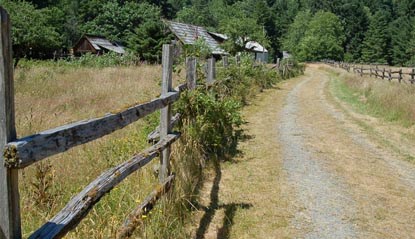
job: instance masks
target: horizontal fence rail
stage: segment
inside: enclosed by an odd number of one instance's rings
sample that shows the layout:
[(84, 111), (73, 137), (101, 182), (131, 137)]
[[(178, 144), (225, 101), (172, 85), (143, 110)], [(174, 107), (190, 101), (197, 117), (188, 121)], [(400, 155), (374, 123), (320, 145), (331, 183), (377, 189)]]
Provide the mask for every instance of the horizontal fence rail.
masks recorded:
[[(170, 146), (179, 139), (181, 133), (173, 133), (172, 128), (181, 120), (181, 115), (177, 114), (172, 117), (172, 104), (177, 101), (184, 90), (192, 90), (196, 88), (197, 70), (197, 59), (192, 57), (186, 58), (186, 82), (172, 89), (173, 51), (173, 45), (163, 45), (163, 56), (162, 89), (161, 96), (149, 102), (135, 105), (115, 113), (110, 113), (102, 117), (93, 119), (80, 121), (41, 132), (24, 138), (16, 139), (14, 120), (15, 115), (14, 107), (13, 64), (9, 17), (6, 11), (0, 7), (0, 29), (1, 33), (0, 44), (0, 91), (1, 117), (5, 120), (0, 121), (0, 142), (3, 147), (3, 152), (0, 156), (0, 239), (18, 239), (22, 237), (21, 222), (20, 201), (18, 191), (18, 170), (22, 169), (53, 155), (64, 152), (72, 148), (95, 140), (121, 129), (158, 110), (161, 110), (160, 125), (148, 137), (149, 142), (154, 143), (151, 147), (133, 156), (128, 160), (114, 167), (107, 170), (89, 184), (69, 201), (64, 208), (31, 235), (30, 239), (44, 239), (61, 238), (78, 225), (88, 214), (91, 209), (110, 191), (133, 173), (141, 169), (155, 158), (160, 157), (159, 184), (139, 206), (131, 212), (117, 232), (117, 238), (123, 238), (130, 237), (139, 224), (142, 216), (147, 214), (156, 205), (157, 201), (173, 187), (175, 177), (170, 168)], [(205, 85), (210, 85), (214, 83), (216, 75), (215, 58), (207, 59)], [(223, 67), (228, 67), (228, 60), (226, 56), (223, 60)], [(241, 64), (238, 56), (235, 65)]]
[(166, 148), (179, 138), (180, 134), (172, 134), (164, 138), (155, 145), (145, 151), (144, 152), (133, 157), (128, 161), (121, 164), (103, 173), (70, 201), (57, 215), (50, 220), (37, 231), (28, 238), (31, 239), (39, 239), (60, 238), (66, 234), (70, 230), (74, 228), (87, 214), (98, 201), (107, 193), (127, 177), (150, 162), (153, 159), (158, 156), (160, 152)]
[(388, 67), (389, 68), (376, 65), (364, 65), (352, 64), (348, 63), (327, 60), (323, 62), (332, 66), (335, 67), (341, 68), (349, 72), (352, 72), (361, 76), (366, 76), (384, 79), (391, 81), (396, 79), (400, 83), (406, 83), (415, 84), (415, 69), (405, 68), (407, 69), (395, 69)]
[(170, 92), (148, 103), (138, 105), (118, 113), (109, 114), (100, 118), (78, 122), (46, 131), (30, 136), (8, 143), (4, 152), (5, 162), (5, 166), (11, 168), (24, 168), (42, 159), (68, 150), (73, 147), (90, 142), (123, 128), (152, 113), (178, 100), (179, 98), (179, 92)]

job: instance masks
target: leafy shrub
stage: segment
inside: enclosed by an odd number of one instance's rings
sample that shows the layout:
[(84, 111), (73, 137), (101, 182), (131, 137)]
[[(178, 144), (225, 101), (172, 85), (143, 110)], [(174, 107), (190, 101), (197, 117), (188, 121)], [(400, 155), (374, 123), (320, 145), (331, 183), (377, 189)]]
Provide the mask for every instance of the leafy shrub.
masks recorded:
[(237, 129), (243, 122), (240, 113), (241, 103), (229, 98), (219, 100), (212, 91), (207, 91), (203, 88), (200, 88), (193, 91), (188, 91), (182, 94), (180, 101), (176, 104), (177, 110), (183, 117), (181, 127), (186, 127), (186, 130), (192, 138), (198, 141), (202, 148), (204, 154), (215, 154), (223, 156), (232, 152), (236, 149), (237, 135)]

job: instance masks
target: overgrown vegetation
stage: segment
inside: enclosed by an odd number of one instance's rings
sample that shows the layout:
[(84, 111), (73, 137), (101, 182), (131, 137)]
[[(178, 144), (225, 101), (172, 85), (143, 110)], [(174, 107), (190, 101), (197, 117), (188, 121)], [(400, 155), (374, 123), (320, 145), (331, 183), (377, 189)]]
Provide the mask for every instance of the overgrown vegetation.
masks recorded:
[[(276, 71), (263, 65), (256, 66), (248, 57), (242, 57), (241, 66), (237, 67), (233, 61), (228, 69), (219, 69), (216, 84), (184, 93), (176, 105), (177, 111), (183, 113), (183, 119), (178, 129), (183, 133), (180, 142), (174, 145), (172, 159), (173, 170), (176, 174), (177, 180), (171, 194), (163, 199), (148, 217), (143, 218), (144, 223), (135, 235), (150, 238), (188, 238), (189, 211), (194, 209), (199, 187), (203, 179), (203, 169), (206, 165), (219, 160), (230, 160), (236, 152), (236, 148), (241, 132), (239, 126), (244, 122), (239, 111), (248, 100), (263, 89), (271, 87), (282, 79)], [(81, 119), (99, 116), (134, 102), (152, 99), (159, 94), (159, 66), (150, 66), (144, 65), (115, 68), (107, 67), (96, 68), (59, 66), (55, 63), (37, 63), (21, 61), (24, 65), (16, 70), (16, 102), (17, 126), (19, 137)], [(23, 170), (20, 185), (22, 201), (23, 231), (25, 237), (60, 210), (71, 197), (77, 193), (88, 183), (104, 171), (128, 159), (134, 154), (149, 146), (146, 140), (146, 135), (158, 125), (158, 114), (152, 114), (141, 121), (111, 135), (56, 156)], [(98, 203), (77, 229), (67, 235), (68, 238), (104, 238), (113, 237), (116, 231), (131, 208), (141, 202), (157, 183), (152, 164), (131, 176)]]
[(332, 73), (336, 80), (332, 82), (332, 87), (338, 97), (342, 100), (349, 103), (356, 109), (361, 112), (380, 117), (388, 121), (392, 121), (397, 122), (405, 126), (411, 126), (415, 124), (415, 113), (413, 105), (415, 104), (415, 100), (413, 96), (415, 93), (414, 87), (406, 86), (397, 83), (366, 77), (359, 77), (349, 74), (344, 73), (340, 74)]
[(118, 54), (113, 52), (110, 52), (99, 56), (91, 54), (85, 54), (80, 57), (75, 58), (71, 59), (47, 60), (31, 60), (23, 59), (19, 61), (17, 67), (25, 69), (35, 67), (46, 67), (69, 68), (75, 69), (80, 68), (101, 68), (106, 67), (129, 66), (135, 66), (141, 64), (140, 58), (135, 55), (131, 53), (127, 53), (123, 55)]

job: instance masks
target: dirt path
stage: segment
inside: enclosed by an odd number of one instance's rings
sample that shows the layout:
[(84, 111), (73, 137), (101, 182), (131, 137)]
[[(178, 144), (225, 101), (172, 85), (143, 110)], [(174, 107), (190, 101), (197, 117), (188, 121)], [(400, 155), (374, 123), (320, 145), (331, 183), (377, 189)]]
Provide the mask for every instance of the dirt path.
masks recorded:
[[(415, 238), (415, 165), (404, 161), (406, 156), (396, 150), (390, 149), (378, 141), (376, 122), (353, 112), (345, 105), (332, 96), (329, 89), (330, 76), (324, 68), (311, 64), (303, 77), (282, 83), (279, 89), (269, 90), (259, 96), (244, 112), (247, 119), (246, 132), (249, 138), (240, 145), (241, 155), (235, 161), (218, 165), (210, 180), (203, 186), (201, 203), (204, 209), (196, 213), (194, 238)], [(361, 127), (361, 121), (370, 120), (371, 127), (376, 130), (369, 131)], [(379, 135), (387, 135), (390, 128), (381, 126)], [(398, 141), (389, 143), (396, 146)]]

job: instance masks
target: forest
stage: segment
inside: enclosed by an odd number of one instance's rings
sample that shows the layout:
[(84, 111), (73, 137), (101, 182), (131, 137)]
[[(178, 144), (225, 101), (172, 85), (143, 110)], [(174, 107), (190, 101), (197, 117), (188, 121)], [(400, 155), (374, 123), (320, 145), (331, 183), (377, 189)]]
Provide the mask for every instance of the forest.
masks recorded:
[(203, 26), (212, 31), (226, 34), (233, 44), (226, 44), (227, 50), (231, 52), (238, 48), (238, 40), (242, 37), (260, 42), (270, 50), (270, 62), (282, 55), (282, 51), (288, 51), (301, 61), (316, 61), (324, 59), (340, 60), (350, 62), (377, 63), (395, 65), (415, 65), (415, 0), (263, 0), (107, 0), (42, 0), (20, 1), (1, 0), (1, 4), (9, 11), (13, 22), (13, 47), (15, 58), (28, 57), (35, 57), (42, 53), (71, 48), (84, 33), (100, 35), (121, 43), (142, 60), (153, 62), (158, 58), (162, 44), (172, 39), (162, 21), (166, 19)]

